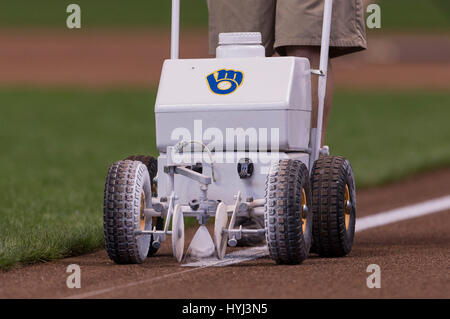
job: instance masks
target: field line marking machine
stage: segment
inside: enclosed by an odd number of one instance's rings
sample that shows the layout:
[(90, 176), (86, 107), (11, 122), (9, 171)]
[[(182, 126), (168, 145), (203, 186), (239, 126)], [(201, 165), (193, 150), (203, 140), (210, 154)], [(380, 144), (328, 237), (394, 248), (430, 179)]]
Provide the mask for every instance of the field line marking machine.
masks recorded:
[[(157, 148), (160, 153), (158, 157), (135, 155), (114, 163), (109, 167), (104, 190), (104, 234), (107, 253), (113, 261), (120, 264), (141, 263), (156, 253), (163, 241), (170, 237), (174, 257), (179, 262), (213, 256), (223, 260), (228, 247), (255, 242), (266, 243), (270, 257), (278, 264), (300, 264), (311, 252), (326, 257), (344, 256), (351, 251), (355, 230), (356, 198), (354, 177), (350, 162), (342, 156), (330, 156), (328, 147), (321, 147), (322, 122), (327, 78), (333, 0), (325, 0), (319, 70), (311, 70), (309, 59), (298, 57), (266, 57), (259, 32), (220, 33), (216, 58), (196, 59), (179, 59), (180, 0), (172, 0), (171, 58), (164, 61), (155, 107)], [(311, 81), (318, 79), (318, 111), (317, 128), (312, 128), (311, 121), (312, 104)], [(189, 246), (185, 249), (185, 221), (187, 217), (195, 218), (200, 225)], [(214, 218), (213, 239), (208, 230), (210, 217)]]

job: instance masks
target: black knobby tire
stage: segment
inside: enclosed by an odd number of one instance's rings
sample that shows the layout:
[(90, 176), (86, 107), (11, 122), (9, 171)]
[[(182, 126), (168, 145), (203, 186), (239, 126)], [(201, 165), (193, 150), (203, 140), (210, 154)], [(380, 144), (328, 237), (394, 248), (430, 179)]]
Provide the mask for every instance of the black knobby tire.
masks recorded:
[[(152, 196), (155, 197), (157, 196), (156, 190), (156, 186), (154, 180), (155, 176), (156, 178), (158, 168), (157, 159), (151, 156), (139, 155), (135, 155), (125, 158), (128, 160), (139, 161), (146, 165), (149, 173), (152, 187)], [(157, 230), (162, 230), (164, 227), (164, 219), (161, 217), (155, 217), (152, 222), (152, 227), (156, 227)], [(152, 246), (153, 240), (153, 236), (152, 236), (149, 250), (148, 255), (150, 257), (154, 255), (159, 249)]]
[(144, 262), (147, 256), (150, 245), (150, 235), (139, 235), (134, 232), (141, 230), (151, 230), (151, 223), (149, 219), (141, 219), (143, 206), (151, 206), (151, 189), (150, 178), (146, 166), (138, 161), (125, 160), (119, 161), (110, 166), (106, 180), (104, 194), (104, 234), (106, 250), (110, 258), (115, 262), (119, 264), (127, 264), (140, 263)]
[(156, 176), (158, 167), (157, 163), (157, 159), (151, 156), (139, 155), (134, 155), (126, 158), (126, 160), (139, 161), (146, 165), (147, 168), (149, 173), (152, 185), (153, 187), (154, 185), (154, 181), (153, 181)]
[(346, 158), (335, 156), (325, 156), (318, 159), (314, 164), (311, 177), (313, 201), (312, 209), (313, 213), (313, 239), (314, 251), (322, 257), (341, 257), (346, 255), (351, 251), (354, 239), (356, 211), (356, 197), (354, 177), (350, 163)]
[[(265, 219), (266, 239), (269, 250), (269, 256), (279, 264), (299, 264), (307, 258), (310, 250), (312, 235), (311, 191), (308, 170), (301, 161), (284, 159), (272, 165), (266, 181), (266, 188)], [(303, 207), (302, 200), (306, 206), (307, 207)]]

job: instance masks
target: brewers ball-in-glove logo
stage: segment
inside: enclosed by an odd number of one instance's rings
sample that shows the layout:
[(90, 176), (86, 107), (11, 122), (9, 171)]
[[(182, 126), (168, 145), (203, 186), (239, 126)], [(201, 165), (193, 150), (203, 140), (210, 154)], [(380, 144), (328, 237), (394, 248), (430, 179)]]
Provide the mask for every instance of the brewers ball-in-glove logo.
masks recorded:
[(238, 88), (242, 85), (244, 77), (243, 72), (234, 70), (221, 69), (214, 72), (210, 74), (206, 77), (209, 87), (213, 93), (223, 95), (229, 94), (234, 92)]

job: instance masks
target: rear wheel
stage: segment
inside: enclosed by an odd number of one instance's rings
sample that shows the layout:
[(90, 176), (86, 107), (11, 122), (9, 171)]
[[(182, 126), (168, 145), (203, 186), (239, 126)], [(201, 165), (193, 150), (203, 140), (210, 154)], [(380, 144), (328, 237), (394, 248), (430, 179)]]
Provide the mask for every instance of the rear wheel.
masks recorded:
[(138, 161), (125, 160), (116, 162), (109, 168), (106, 180), (104, 194), (104, 234), (106, 250), (110, 258), (115, 262), (120, 264), (141, 263), (145, 261), (150, 247), (150, 235), (142, 235), (136, 234), (137, 231), (150, 230), (152, 225), (151, 220), (145, 217), (143, 210), (151, 205), (151, 189), (150, 178), (146, 166)]
[(318, 159), (314, 164), (312, 175), (312, 187), (313, 203), (312, 207), (314, 219), (313, 222), (313, 237), (314, 251), (324, 257), (338, 257), (345, 256), (351, 251), (354, 239), (356, 210), (356, 197), (354, 177), (351, 165), (349, 161), (343, 157), (331, 156), (326, 156)]
[(298, 264), (307, 258), (311, 246), (312, 228), (311, 197), (310, 183), (308, 171), (305, 165), (301, 162), (296, 160), (284, 159), (272, 165), (266, 183), (265, 225), (266, 231), (266, 238), (269, 250), (270, 257), (280, 264)]
[[(157, 186), (154, 180), (157, 174), (158, 165), (157, 164), (157, 159), (151, 156), (139, 155), (134, 155), (127, 158), (127, 160), (139, 161), (143, 163), (147, 167), (150, 177), (151, 182), (152, 196), (155, 197), (157, 196)], [(152, 227), (156, 227), (156, 230), (162, 230), (164, 227), (164, 221), (162, 217), (152, 217)], [(151, 241), (148, 256), (153, 256), (157, 252), (158, 248), (154, 248), (152, 245), (153, 241), (153, 236), (151, 236)]]

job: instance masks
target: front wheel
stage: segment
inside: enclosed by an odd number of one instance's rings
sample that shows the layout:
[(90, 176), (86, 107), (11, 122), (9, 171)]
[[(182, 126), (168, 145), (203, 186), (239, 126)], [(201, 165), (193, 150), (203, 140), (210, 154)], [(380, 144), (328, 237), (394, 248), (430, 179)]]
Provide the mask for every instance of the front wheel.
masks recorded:
[[(141, 155), (134, 155), (126, 158), (126, 160), (139, 161), (146, 165), (150, 178), (152, 193), (152, 197), (157, 197), (157, 186), (154, 180), (157, 174), (158, 166), (157, 159), (151, 156)], [(152, 227), (156, 228), (156, 230), (162, 230), (164, 227), (164, 221), (162, 217), (152, 217)], [(153, 241), (153, 236), (151, 236), (150, 247), (148, 253), (148, 257), (155, 255), (159, 248), (156, 248), (152, 245)]]
[(151, 235), (142, 235), (136, 234), (136, 231), (151, 230), (152, 226), (152, 219), (145, 216), (144, 211), (145, 207), (151, 207), (151, 201), (152, 193), (149, 173), (146, 166), (139, 161), (124, 160), (116, 162), (109, 168), (106, 180), (104, 194), (104, 234), (106, 249), (109, 256), (113, 261), (119, 264), (132, 264), (144, 262), (147, 256), (149, 251)]
[(314, 251), (323, 257), (338, 257), (345, 256), (351, 251), (354, 239), (356, 210), (356, 197), (354, 175), (349, 161), (343, 157), (333, 156), (326, 156), (318, 159), (314, 164), (312, 172), (312, 185), (313, 205), (312, 207), (314, 219), (313, 224), (313, 239)]
[(312, 228), (311, 197), (310, 183), (308, 170), (302, 162), (296, 160), (284, 159), (278, 162), (273, 164), (267, 177), (266, 186), (265, 220), (266, 238), (270, 257), (279, 264), (299, 264), (307, 258), (311, 246)]

